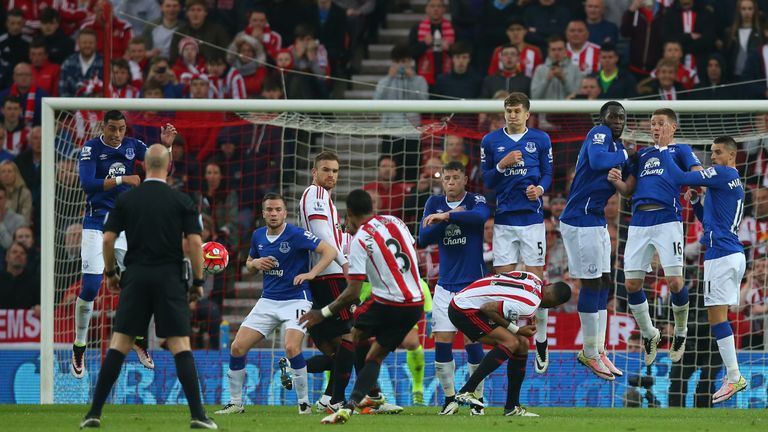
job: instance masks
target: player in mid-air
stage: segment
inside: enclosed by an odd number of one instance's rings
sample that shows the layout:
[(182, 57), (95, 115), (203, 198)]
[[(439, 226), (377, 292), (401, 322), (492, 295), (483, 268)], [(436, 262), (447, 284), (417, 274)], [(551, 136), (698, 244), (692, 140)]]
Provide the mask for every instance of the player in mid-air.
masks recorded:
[[(260, 271), (264, 272), (264, 283), (263, 294), (241, 325), (231, 346), (228, 376), (231, 401), (215, 414), (234, 414), (243, 412), (242, 391), (246, 373), (245, 366), (247, 352), (282, 324), (286, 325), (284, 342), (287, 361), (280, 360), (283, 385), (296, 390), (300, 414), (312, 414), (308, 396), (308, 381), (306, 364), (301, 349), (306, 329), (298, 323), (298, 318), (312, 307), (311, 295), (307, 281), (313, 280), (336, 258), (337, 250), (331, 245), (305, 230), (285, 222), (287, 213), (284, 197), (274, 193), (268, 193), (263, 199), (263, 214), (267, 225), (254, 231), (246, 267), (251, 272)], [(316, 253), (319, 257), (309, 269), (309, 251)]]
[[(105, 113), (103, 120), (103, 134), (86, 142), (80, 152), (79, 170), (81, 187), (86, 194), (86, 206), (84, 215), (81, 245), (82, 271), (83, 275), (81, 289), (76, 301), (75, 310), (75, 337), (71, 362), (71, 373), (77, 378), (82, 378), (85, 374), (85, 353), (90, 322), (93, 310), (93, 304), (103, 280), (104, 264), (102, 255), (103, 233), (103, 226), (109, 213), (113, 209), (118, 195), (141, 183), (140, 177), (135, 174), (135, 163), (143, 160), (148, 147), (140, 140), (125, 136), (127, 126), (125, 116), (119, 111), (113, 110)], [(140, 361), (146, 368), (154, 369), (154, 364), (147, 350), (145, 338), (137, 338), (134, 347)], [(167, 123), (161, 130), (160, 137), (161, 143), (170, 150), (177, 132), (173, 125)], [(115, 243), (117, 265), (123, 270), (123, 260), (127, 247), (124, 233), (120, 235)]]
[[(439, 275), (433, 300), (432, 315), (432, 328), (435, 341), (435, 373), (445, 395), (445, 400), (440, 415), (455, 415), (459, 407), (455, 400), (455, 389), (454, 385), (455, 367), (452, 349), (457, 330), (448, 317), (449, 304), (454, 295), (469, 284), (485, 275), (485, 265), (483, 259), (483, 241), (484, 225), (491, 213), (483, 196), (466, 191), (467, 178), (464, 167), (460, 162), (452, 161), (443, 166), (441, 177), (444, 195), (431, 196), (426, 203), (419, 233), (419, 244), (423, 247), (430, 244), (438, 244), (440, 258)], [(485, 354), (480, 343), (473, 343), (467, 339), (465, 344), (468, 360), (470, 376), (477, 368)], [(478, 385), (476, 396), (479, 400), (483, 401), (483, 387), (482, 382)], [(483, 414), (483, 407), (473, 406), (470, 412), (474, 414)]]
[(607, 357), (604, 350), (607, 321), (607, 303), (609, 290), (612, 285), (610, 273), (610, 241), (605, 214), (607, 200), (616, 193), (615, 185), (608, 180), (608, 173), (612, 168), (626, 169), (630, 158), (635, 156), (634, 149), (625, 149), (620, 140), (626, 121), (626, 111), (619, 102), (609, 101), (602, 106), (600, 112), (601, 123), (590, 130), (580, 150), (574, 178), (567, 203), (560, 220), (560, 228), (568, 260), (569, 272), (572, 277), (580, 279), (582, 288), (579, 293), (578, 309), (583, 335), (583, 350), (578, 353), (578, 361), (591, 370), (599, 377), (611, 381), (622, 374)]
[(738, 305), (740, 285), (746, 269), (746, 261), (743, 246), (736, 235), (744, 213), (744, 189), (736, 165), (737, 145), (733, 138), (726, 136), (717, 137), (711, 146), (711, 157), (713, 166), (697, 172), (683, 172), (674, 164), (667, 144), (672, 140), (669, 127), (661, 131), (660, 147), (662, 157), (669, 166), (669, 173), (678, 184), (693, 186), (704, 186), (708, 189), (705, 197), (699, 197), (695, 190), (691, 189), (686, 194), (693, 204), (697, 218), (703, 223), (704, 231), (700, 241), (707, 249), (704, 256), (704, 303), (708, 310), (708, 320), (726, 370), (723, 385), (712, 397), (712, 403), (722, 403), (747, 387), (747, 380), (740, 374), (733, 332), (728, 319), (729, 306)]
[[(670, 357), (673, 362), (679, 362), (684, 354), (689, 310), (688, 289), (683, 280), (684, 248), (683, 228), (680, 201), (680, 186), (667, 174), (668, 170), (660, 158), (659, 140), (663, 129), (669, 129), (673, 137), (678, 125), (676, 113), (667, 107), (653, 111), (650, 126), (654, 145), (639, 150), (637, 163), (633, 163), (626, 181), (622, 180), (622, 170), (612, 169), (609, 173), (609, 180), (623, 196), (632, 195), (633, 212), (629, 227), (624, 256), (624, 274), (630, 309), (640, 329), (643, 340), (646, 367), (651, 365), (655, 359), (662, 333), (653, 326), (645, 293), (642, 287), (654, 253), (658, 253), (671, 294), (671, 306), (674, 318), (674, 337), (670, 351)], [(668, 143), (667, 149), (675, 164), (684, 171), (701, 171), (701, 163), (687, 144)]]
[(501, 365), (504, 361), (508, 361), (507, 368), (507, 399), (504, 411), (504, 416), (522, 416), (535, 417), (539, 415), (527, 411), (520, 403), (520, 392), (524, 378), (529, 346), (528, 338), (536, 332), (534, 325), (517, 326), (518, 320), (532, 318), (539, 307), (551, 308), (567, 302), (571, 295), (571, 287), (562, 281), (544, 287), (541, 279), (533, 273), (514, 271), (482, 278), (472, 283), (453, 297), (448, 312), (451, 322), (470, 339), (494, 346), (485, 356), (477, 369), (456, 395), (456, 401), (465, 404), (483, 404), (475, 396), (474, 392), (478, 384)]
[(359, 298), (363, 280), (368, 279), (371, 284), (371, 299), (355, 311), (355, 322), (352, 331), (353, 340), (357, 342), (375, 338), (367, 354), (365, 365), (359, 373), (348, 402), (334, 413), (324, 418), (321, 423), (343, 423), (349, 420), (354, 409), (371, 407), (371, 398), (365, 395), (376, 383), (381, 365), (388, 353), (396, 349), (420, 318), (423, 312), (424, 297), (421, 290), (415, 242), (404, 222), (393, 216), (378, 216), (374, 214), (371, 196), (365, 191), (358, 189), (350, 192), (346, 201), (348, 231), (354, 235), (351, 241), (349, 256), (349, 284), (343, 293), (334, 301), (320, 310), (312, 309), (299, 320), (311, 327), (334, 315), (340, 310), (346, 308)]
[[(481, 162), (485, 187), (495, 189), (497, 202), (494, 223), (493, 248), (493, 264), (496, 274), (513, 271), (520, 256), (525, 266), (525, 270), (535, 274), (543, 280), (546, 251), (546, 232), (543, 217), (543, 202), (541, 197), (551, 185), (553, 160), (551, 142), (546, 132), (525, 127), (529, 117), (530, 101), (524, 93), (514, 92), (504, 100), (504, 114), (506, 126), (488, 134), (483, 138), (481, 146)], [(536, 343), (535, 372), (544, 374), (549, 364), (547, 336), (548, 311), (544, 307), (536, 312)]]

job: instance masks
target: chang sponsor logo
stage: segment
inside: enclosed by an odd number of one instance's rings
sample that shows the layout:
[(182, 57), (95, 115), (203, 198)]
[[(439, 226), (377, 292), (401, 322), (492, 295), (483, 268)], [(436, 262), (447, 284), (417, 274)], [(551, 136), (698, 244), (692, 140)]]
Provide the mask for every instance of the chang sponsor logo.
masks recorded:
[(462, 236), (462, 230), (458, 225), (454, 224), (449, 224), (445, 230), (443, 241), (443, 245), (447, 246), (460, 245), (466, 245), (467, 241), (466, 236)]
[(644, 167), (641, 173), (640, 172), (640, 177), (651, 175), (663, 175), (664, 170), (661, 166), (661, 161), (657, 157), (652, 157), (645, 162)]
[(525, 161), (526, 160), (522, 159), (510, 167), (507, 167), (504, 171), (504, 176), (514, 176), (516, 175), (523, 176), (527, 175), (527, 168), (525, 168)]

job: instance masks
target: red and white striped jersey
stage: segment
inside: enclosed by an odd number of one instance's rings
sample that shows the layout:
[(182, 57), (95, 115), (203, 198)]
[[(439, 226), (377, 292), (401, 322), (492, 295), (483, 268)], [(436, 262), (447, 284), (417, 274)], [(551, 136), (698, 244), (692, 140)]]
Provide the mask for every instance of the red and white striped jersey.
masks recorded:
[(424, 300), (421, 288), (415, 241), (405, 224), (398, 217), (387, 215), (385, 216), (373, 216), (360, 227), (351, 241), (349, 259), (349, 278), (360, 280), (367, 278), (371, 282), (373, 300), (392, 305), (410, 305), (423, 304)]
[[(320, 186), (312, 184), (304, 192), (301, 199), (299, 211), (300, 215), (300, 226), (336, 248), (342, 254), (344, 246), (344, 234), (342, 230), (337, 209), (332, 200), (330, 192)], [(339, 276), (344, 273), (338, 262), (334, 261), (321, 272), (319, 276)], [(314, 266), (321, 256), (313, 252), (310, 255), (310, 268)]]
[(236, 68), (230, 67), (224, 77), (215, 77), (212, 75), (209, 76), (211, 80), (211, 84), (215, 91), (216, 98), (221, 99), (246, 99), (247, 97), (245, 82), (242, 76)]
[(482, 278), (474, 282), (455, 295), (452, 301), (457, 308), (464, 310), (479, 310), (483, 304), (491, 302), (502, 302), (501, 308), (498, 312), (508, 320), (516, 322), (518, 318), (528, 318), (534, 315), (541, 302), (541, 296), (542, 282), (538, 277), (531, 273), (519, 271), (514, 271)]
[(27, 143), (26, 138), (29, 129), (21, 127), (14, 131), (6, 131), (3, 144), (3, 149), (8, 152), (15, 156), (19, 155), (26, 147)]
[[(544, 62), (541, 53), (538, 47), (524, 43), (520, 53), (519, 71), (528, 77), (532, 79), (535, 68)], [(502, 46), (500, 46), (494, 49), (488, 71), (488, 75), (493, 75), (503, 68), (500, 55)]]
[(590, 74), (598, 72), (600, 67), (599, 61), (600, 47), (592, 42), (587, 41), (580, 51), (574, 51), (568, 43), (566, 47), (568, 55), (571, 59), (573, 64), (578, 67), (581, 72), (586, 74)]
[(757, 220), (753, 217), (744, 217), (738, 231), (739, 240), (746, 246), (752, 246), (753, 255), (752, 257), (748, 256), (748, 259), (750, 259), (765, 255), (768, 251), (768, 220)]

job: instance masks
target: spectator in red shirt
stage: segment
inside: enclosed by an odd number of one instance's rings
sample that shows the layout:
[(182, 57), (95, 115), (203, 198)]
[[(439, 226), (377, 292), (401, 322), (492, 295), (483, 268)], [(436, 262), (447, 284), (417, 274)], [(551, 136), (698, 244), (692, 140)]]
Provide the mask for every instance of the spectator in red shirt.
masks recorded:
[(6, 10), (19, 9), (23, 12), (24, 21), (25, 21), (23, 32), (25, 36), (32, 37), (39, 32), (41, 23), (40, 20), (42, 12), (46, 9), (54, 7), (54, 0), (9, 0), (6, 2)]
[(58, 85), (60, 77), (60, 65), (49, 62), (47, 48), (45, 44), (42, 40), (34, 40), (30, 46), (29, 55), (32, 68), (32, 85), (43, 90), (52, 96), (58, 96)]
[(205, 72), (205, 59), (200, 55), (200, 51), (198, 43), (194, 38), (186, 37), (181, 39), (178, 45), (178, 51), (179, 55), (172, 69), (176, 76), (177, 80), (181, 80), (182, 74), (186, 73), (197, 74), (201, 74)]
[(265, 66), (266, 56), (262, 44), (253, 37), (244, 34), (237, 37), (228, 48), (227, 61), (232, 67), (238, 71), (245, 81), (245, 88), (248, 97), (255, 98), (260, 94), (263, 81), (267, 74), (267, 70)]
[(250, 13), (248, 26), (235, 37), (245, 34), (254, 37), (263, 45), (267, 55), (272, 59), (276, 59), (277, 54), (282, 45), (282, 35), (271, 29), (267, 20), (267, 16), (264, 10), (257, 9)]
[(392, 215), (402, 218), (405, 195), (411, 190), (411, 185), (401, 182), (396, 182), (397, 174), (397, 166), (394, 159), (390, 156), (384, 155), (379, 157), (378, 164), (378, 171), (377, 180), (367, 184), (362, 188), (367, 191), (374, 191), (378, 194), (379, 209), (378, 213)]
[(131, 84), (139, 89), (143, 86), (144, 76), (144, 72), (148, 63), (149, 58), (145, 40), (141, 37), (135, 37), (130, 41), (127, 56), (131, 77)]
[[(128, 22), (121, 19), (112, 14), (111, 16), (112, 36), (112, 45), (111, 58), (122, 58), (128, 49), (129, 43), (133, 37), (132, 27)], [(97, 35), (97, 50), (102, 53), (106, 43), (106, 28), (105, 5), (109, 0), (98, 0), (93, 7), (94, 15), (83, 21), (80, 29), (92, 28)]]

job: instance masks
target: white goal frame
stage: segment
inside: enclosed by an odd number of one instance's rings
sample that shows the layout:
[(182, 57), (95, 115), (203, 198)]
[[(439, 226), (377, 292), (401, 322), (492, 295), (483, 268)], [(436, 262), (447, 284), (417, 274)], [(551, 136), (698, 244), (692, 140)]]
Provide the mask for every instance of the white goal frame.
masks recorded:
[[(53, 194), (55, 190), (55, 110), (78, 110), (169, 111), (211, 111), (241, 112), (370, 113), (397, 112), (432, 113), (491, 113), (503, 111), (503, 102), (498, 100), (425, 101), (315, 100), (201, 100), (179, 99), (120, 99), (98, 98), (53, 98), (47, 97), (42, 99), (42, 144), (41, 287), (40, 395), (40, 404), (52, 404), (54, 400), (54, 249), (55, 219)], [(691, 113), (768, 112), (768, 101), (742, 100), (704, 100), (700, 101), (620, 101), (628, 113), (649, 113), (658, 108), (669, 107), (680, 113)], [(589, 101), (550, 101), (534, 100), (531, 104), (531, 113), (596, 114), (606, 100)]]

